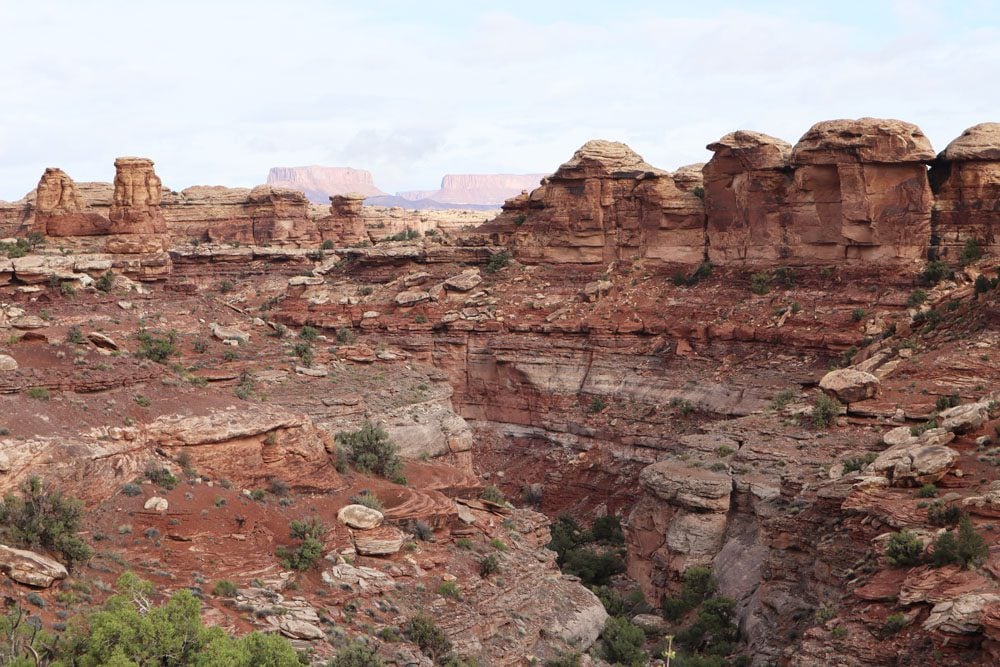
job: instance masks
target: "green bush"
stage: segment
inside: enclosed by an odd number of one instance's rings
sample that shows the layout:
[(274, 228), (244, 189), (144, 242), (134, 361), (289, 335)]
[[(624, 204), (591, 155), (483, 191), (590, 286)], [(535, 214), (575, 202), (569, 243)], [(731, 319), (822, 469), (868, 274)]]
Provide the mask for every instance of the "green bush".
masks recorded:
[(323, 241), (321, 247), (322, 250), (332, 250), (335, 246), (333, 241), (328, 239)]
[(549, 659), (544, 662), (544, 667), (580, 667), (582, 660), (582, 653), (574, 651), (561, 654), (555, 658)]
[[(19, 649), (24, 660), (12, 663), (18, 665), (55, 664), (76, 665), (83, 667), (145, 665), (181, 666), (192, 665), (239, 667), (299, 667), (298, 656), (289, 641), (277, 635), (249, 634), (237, 639), (231, 638), (220, 627), (205, 628), (200, 617), (200, 602), (191, 591), (182, 588), (161, 605), (152, 604), (153, 586), (127, 571), (117, 582), (117, 594), (108, 599), (100, 610), (84, 613), (70, 624), (56, 642), (46, 633), (35, 633), (34, 628), (24, 629), (38, 639), (29, 650), (27, 643), (21, 643)], [(0, 626), (10, 627), (9, 615), (0, 620)], [(0, 647), (0, 657), (4, 657), (5, 648)]]
[(722, 597), (713, 597), (703, 601), (696, 622), (678, 634), (676, 639), (680, 645), (694, 652), (725, 656), (735, 651), (738, 634), (738, 629), (735, 622), (735, 604), (732, 600)]
[(891, 535), (887, 544), (885, 554), (889, 563), (895, 567), (908, 567), (918, 565), (923, 559), (924, 546), (921, 540), (914, 534), (906, 530), (902, 530)]
[(884, 627), (887, 634), (896, 634), (907, 625), (907, 620), (905, 615), (901, 613), (894, 613), (887, 618)]
[(940, 261), (931, 261), (926, 265), (921, 274), (921, 281), (924, 285), (933, 286), (942, 280), (951, 276), (952, 272), (947, 263)]
[(383, 510), (383, 506), (379, 498), (369, 490), (365, 490), (360, 493), (350, 498), (350, 503), (361, 505), (379, 511)]
[(321, 558), (324, 545), (322, 540), (328, 530), (318, 517), (313, 516), (300, 520), (293, 520), (290, 524), (289, 533), (291, 538), (302, 541), (295, 550), (280, 546), (276, 552), (285, 567), (301, 571), (308, 570), (315, 562)]
[(758, 272), (751, 275), (750, 282), (750, 290), (755, 294), (760, 295), (764, 295), (770, 292), (772, 279), (770, 273), (766, 272)]
[(957, 538), (952, 530), (948, 530), (936, 539), (933, 545), (933, 562), (936, 568), (947, 564), (956, 563), (967, 569), (981, 563), (988, 556), (988, 546), (984, 539), (976, 532), (968, 515), (962, 515), (959, 524)]
[(832, 424), (839, 413), (839, 402), (821, 393), (817, 398), (813, 405), (810, 416), (813, 425), (817, 428), (827, 428)]
[(860, 471), (873, 462), (878, 456), (873, 452), (869, 452), (862, 456), (852, 457), (845, 459), (842, 465), (842, 470), (844, 474), (856, 471)]
[(909, 296), (907, 300), (906, 305), (911, 308), (914, 308), (924, 303), (927, 298), (927, 292), (922, 289), (915, 289)]
[(936, 404), (935, 406), (937, 411), (942, 411), (958, 405), (961, 401), (960, 396), (954, 393), (948, 396), (939, 396), (936, 400)]
[(980, 259), (983, 255), (982, 243), (979, 239), (973, 238), (966, 239), (966, 241), (960, 256), (960, 261), (963, 266), (970, 264)]
[(865, 309), (861, 308), (856, 308), (852, 311), (851, 318), (853, 322), (860, 322), (865, 317), (866, 313)]
[(499, 573), (501, 569), (500, 561), (496, 555), (490, 554), (482, 558), (479, 563), (480, 576), (486, 578)]
[(489, 485), (480, 492), (480, 498), (496, 504), (505, 505), (506, 501), (504, 494), (499, 488), (494, 485)]
[(961, 511), (958, 507), (947, 505), (943, 500), (935, 500), (928, 506), (928, 520), (932, 525), (939, 526), (945, 526), (957, 524), (961, 517)]
[(158, 466), (156, 463), (151, 461), (146, 467), (144, 471), (144, 476), (150, 481), (168, 490), (175, 488), (177, 486), (178, 480), (167, 468)]
[(508, 250), (504, 250), (492, 255), (484, 268), (487, 272), (494, 273), (508, 266), (512, 256)]
[(236, 584), (229, 580), (218, 580), (213, 587), (212, 594), (219, 597), (227, 597), (229, 598), (237, 596), (237, 588)]
[(620, 521), (616, 516), (610, 515), (606, 515), (597, 518), (593, 521), (591, 531), (594, 540), (603, 544), (624, 545), (624, 537)]
[(398, 447), (389, 439), (386, 431), (366, 421), (358, 431), (339, 433), (336, 437), (337, 442), (344, 446), (355, 468), (364, 473), (373, 473), (401, 484), (405, 484), (405, 478), (402, 473), (403, 464), (398, 455)]
[(592, 414), (596, 414), (602, 412), (606, 407), (606, 403), (603, 398), (598, 396), (594, 396), (591, 401), (587, 409), (588, 413)]
[(937, 496), (937, 487), (933, 484), (929, 483), (923, 485), (918, 491), (917, 495), (922, 498), (931, 498)]
[(444, 661), (452, 649), (452, 644), (443, 631), (438, 628), (430, 616), (423, 614), (419, 614), (409, 620), (403, 629), (404, 636), (419, 647), (422, 653), (436, 661)]
[(446, 581), (441, 583), (438, 589), (438, 594), (447, 597), (455, 599), (461, 599), (461, 593), (457, 584), (453, 581)]
[(92, 550), (75, 534), (79, 531), (83, 513), (83, 504), (75, 498), (63, 496), (62, 492), (47, 485), (36, 475), (19, 484), (20, 495), (6, 494), (0, 507), (0, 533), (7, 543), (29, 549), (42, 548), (60, 553), (70, 568), (92, 557)]
[(299, 333), (299, 337), (304, 340), (309, 342), (313, 342), (317, 339), (319, 334), (317, 329), (313, 327), (309, 326), (303, 326)]
[(50, 392), (47, 388), (38, 386), (40, 387), (32, 387), (27, 390), (27, 396), (33, 399), (40, 400), (49, 400), (50, 396)]
[(351, 641), (337, 652), (336, 656), (326, 663), (326, 667), (384, 667), (385, 663), (380, 659), (374, 650), (357, 641)]
[(573, 549), (567, 553), (563, 565), (564, 572), (580, 577), (584, 584), (592, 586), (607, 585), (613, 576), (625, 571), (625, 563), (619, 554), (606, 550), (599, 551), (590, 547), (581, 546)]
[(645, 641), (645, 635), (642, 630), (623, 617), (609, 617), (601, 635), (604, 657), (609, 663), (631, 666), (641, 666), (647, 664), (648, 657), (642, 648)]
[(135, 356), (148, 359), (157, 363), (165, 363), (172, 356), (177, 355), (176, 340), (176, 333), (172, 331), (163, 337), (159, 337), (142, 330), (137, 336), (139, 343), (139, 348)]
[(87, 341), (86, 337), (84, 336), (80, 327), (76, 325), (74, 325), (69, 328), (67, 335), (67, 341), (73, 344), (85, 344)]
[(781, 410), (795, 399), (798, 393), (793, 389), (785, 389), (778, 393), (771, 402), (771, 408), (774, 410)]

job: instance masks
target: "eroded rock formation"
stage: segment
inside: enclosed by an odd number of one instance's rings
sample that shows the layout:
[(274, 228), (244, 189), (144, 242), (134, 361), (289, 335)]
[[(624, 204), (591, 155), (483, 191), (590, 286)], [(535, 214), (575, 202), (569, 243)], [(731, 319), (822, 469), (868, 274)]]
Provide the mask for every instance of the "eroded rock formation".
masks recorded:
[(364, 194), (354, 192), (341, 195), (330, 196), (330, 215), (316, 220), (319, 232), (323, 241), (331, 241), (338, 246), (347, 246), (356, 244), (367, 239), (363, 210)]
[(970, 128), (949, 144), (939, 156), (930, 173), (931, 181), (936, 193), (933, 219), (935, 252), (941, 259), (952, 261), (960, 259), (966, 243), (973, 240), (979, 243), (982, 251), (995, 255), (1000, 254), (1000, 123), (982, 123)]
[(519, 258), (528, 262), (564, 262), (588, 264), (646, 258), (669, 262), (698, 263), (704, 256), (704, 208), (696, 190), (700, 185), (696, 171), (686, 169), (681, 178), (649, 165), (623, 143), (596, 140), (588, 142), (539, 187), (528, 195), (520, 195), (508, 201), (501, 216), (489, 228), (501, 244), (515, 246)]

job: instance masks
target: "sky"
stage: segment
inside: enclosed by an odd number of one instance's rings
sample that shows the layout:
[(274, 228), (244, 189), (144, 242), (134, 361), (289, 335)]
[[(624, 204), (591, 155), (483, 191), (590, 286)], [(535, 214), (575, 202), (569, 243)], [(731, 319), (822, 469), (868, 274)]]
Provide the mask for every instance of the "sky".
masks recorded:
[(894, 117), (919, 124), (938, 151), (970, 125), (1000, 118), (1000, 0), (881, 0), (824, 2), (733, 1), (500, 2), (283, 0), (276, 1), (0, 0), (0, 199), (17, 200), (34, 187), (45, 167), (60, 166), (78, 181), (111, 181), (116, 155), (152, 157), (165, 186), (178, 190), (193, 185), (251, 186), (265, 181), (269, 167), (318, 164), (369, 169), (383, 191), (435, 189), (445, 173), (551, 173), (588, 139), (623, 140), (654, 166), (670, 169), (711, 158), (704, 146), (736, 128), (761, 131), (794, 143), (813, 123), (831, 118)]

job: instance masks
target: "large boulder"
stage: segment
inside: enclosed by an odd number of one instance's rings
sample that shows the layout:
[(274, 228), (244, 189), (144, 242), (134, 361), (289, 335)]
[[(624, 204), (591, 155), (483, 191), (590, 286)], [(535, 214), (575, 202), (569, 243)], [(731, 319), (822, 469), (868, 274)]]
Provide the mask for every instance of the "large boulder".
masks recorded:
[(4, 572), (12, 579), (20, 583), (37, 587), (49, 587), (56, 580), (67, 578), (68, 573), (65, 567), (57, 561), (32, 551), (12, 548), (4, 545), (0, 545), (0, 571)]
[(643, 469), (640, 475), (640, 481), (644, 487), (661, 499), (675, 505), (695, 510), (718, 511), (728, 511), (733, 485), (731, 474), (690, 466), (684, 463), (667, 460), (652, 464)]
[(10, 371), (17, 370), (18, 366), (17, 361), (12, 357), (8, 355), (4, 354), (0, 354), (0, 371)]
[(989, 418), (989, 404), (985, 402), (977, 402), (952, 407), (939, 413), (938, 418), (940, 427), (954, 433), (963, 433), (974, 430), (982, 426)]
[(337, 517), (340, 522), (352, 528), (364, 530), (374, 529), (380, 526), (384, 519), (382, 512), (359, 504), (351, 504), (341, 508), (338, 512)]
[(385, 525), (374, 529), (356, 531), (351, 534), (355, 549), (359, 554), (371, 556), (391, 555), (399, 551), (404, 543), (408, 538), (408, 534), (399, 529), (392, 526)]
[(959, 457), (958, 451), (942, 445), (927, 445), (918, 441), (916, 444), (907, 444), (897, 445), (884, 451), (870, 464), (869, 470), (887, 477), (893, 486), (912, 486), (936, 482), (944, 476)]
[(869, 373), (853, 369), (837, 369), (826, 374), (819, 383), (821, 389), (844, 403), (851, 403), (865, 400), (874, 397), (879, 391), (880, 383), (877, 377)]
[(923, 624), (924, 629), (959, 635), (978, 633), (982, 627), (980, 616), (984, 608), (1000, 602), (1000, 595), (988, 593), (970, 593), (953, 599), (941, 601), (934, 606)]

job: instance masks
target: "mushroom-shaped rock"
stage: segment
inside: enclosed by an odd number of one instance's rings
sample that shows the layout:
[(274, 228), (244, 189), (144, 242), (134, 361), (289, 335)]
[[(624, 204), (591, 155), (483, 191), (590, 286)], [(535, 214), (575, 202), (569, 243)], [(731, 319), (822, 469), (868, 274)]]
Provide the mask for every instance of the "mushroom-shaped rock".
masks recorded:
[(1000, 123), (990, 122), (976, 125), (967, 129), (957, 138), (952, 141), (940, 155), (946, 160), (953, 161), (1000, 161)]
[(937, 603), (932, 609), (929, 616), (923, 623), (923, 627), (928, 630), (936, 630), (950, 634), (974, 634), (981, 629), (980, 615), (985, 606), (1000, 602), (1000, 594), (973, 593)]
[(352, 504), (343, 507), (338, 512), (337, 517), (340, 522), (352, 528), (363, 530), (367, 530), (376, 528), (382, 524), (384, 517), (382, 513), (377, 510), (358, 504)]
[(689, 466), (680, 462), (662, 461), (646, 467), (640, 474), (640, 481), (650, 491), (665, 501), (696, 510), (721, 511), (728, 511), (732, 489), (732, 477), (727, 473), (714, 471)]
[(17, 370), (18, 366), (17, 361), (13, 357), (4, 354), (0, 354), (0, 371), (10, 371)]
[(940, 445), (926, 445), (918, 442), (917, 444), (899, 445), (884, 451), (870, 464), (870, 469), (886, 476), (894, 486), (905, 486), (932, 483), (942, 478), (958, 458), (958, 452), (948, 447)]
[(845, 403), (851, 403), (865, 400), (874, 397), (878, 392), (880, 384), (877, 377), (869, 373), (853, 369), (839, 369), (827, 373), (821, 380), (819, 384), (820, 388)]
[(713, 166), (717, 168), (721, 160), (733, 160), (739, 171), (786, 168), (792, 151), (792, 145), (782, 140), (759, 132), (739, 130), (724, 136), (716, 142), (709, 144), (706, 148), (715, 154)]
[(793, 164), (836, 164), (849, 161), (856, 161), (876, 163), (899, 163), (930, 162), (936, 156), (929, 141), (919, 127), (913, 124), (895, 119), (862, 118), (855, 120), (846, 119), (823, 121), (812, 126), (794, 147), (791, 159)]
[(399, 551), (408, 536), (405, 532), (392, 526), (385, 525), (374, 529), (355, 532), (352, 537), (356, 551), (362, 555), (374, 556), (394, 554)]
[(962, 433), (979, 428), (989, 417), (989, 408), (987, 403), (979, 402), (955, 406), (941, 412), (938, 417), (941, 428), (956, 433)]
[(144, 502), (144, 509), (156, 511), (165, 511), (168, 509), (169, 505), (168, 501), (164, 498), (156, 496), (152, 496)]
[(0, 544), (0, 571), (4, 572), (12, 579), (20, 583), (37, 587), (49, 587), (55, 580), (67, 578), (68, 573), (65, 567), (57, 561), (28, 550), (15, 549)]

